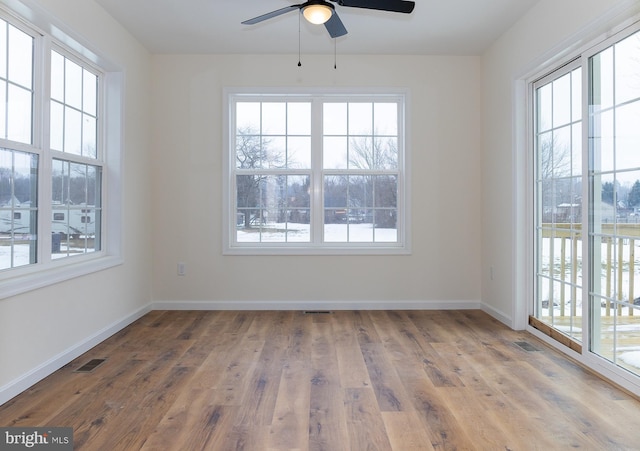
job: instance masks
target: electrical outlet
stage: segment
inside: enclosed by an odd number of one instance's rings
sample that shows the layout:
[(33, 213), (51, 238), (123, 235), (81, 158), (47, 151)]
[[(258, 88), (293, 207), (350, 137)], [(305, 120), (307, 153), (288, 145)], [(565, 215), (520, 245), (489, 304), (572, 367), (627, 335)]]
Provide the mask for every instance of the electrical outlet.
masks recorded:
[(186, 274), (186, 264), (183, 262), (178, 262), (177, 267), (177, 272), (178, 276), (185, 276)]

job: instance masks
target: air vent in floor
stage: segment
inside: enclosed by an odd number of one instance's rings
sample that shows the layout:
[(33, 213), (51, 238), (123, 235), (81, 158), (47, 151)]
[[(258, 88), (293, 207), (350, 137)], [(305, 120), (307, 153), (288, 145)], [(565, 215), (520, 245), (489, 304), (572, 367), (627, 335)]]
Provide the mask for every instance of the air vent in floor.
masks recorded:
[(538, 349), (529, 343), (528, 342), (520, 341), (518, 342), (513, 342), (517, 345), (524, 350), (530, 352), (539, 351), (539, 349)]
[(304, 311), (305, 314), (330, 314), (333, 312), (329, 311), (321, 311), (317, 310), (315, 311)]
[(107, 360), (105, 359), (92, 359), (74, 371), (75, 372), (84, 373), (88, 373), (93, 371), (99, 366)]

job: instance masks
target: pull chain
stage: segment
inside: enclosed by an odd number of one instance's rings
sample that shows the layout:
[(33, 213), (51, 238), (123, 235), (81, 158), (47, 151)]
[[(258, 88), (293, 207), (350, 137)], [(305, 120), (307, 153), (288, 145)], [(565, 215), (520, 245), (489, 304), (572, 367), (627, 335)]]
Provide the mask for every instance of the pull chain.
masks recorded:
[(301, 61), (301, 18), (302, 14), (300, 11), (299, 16), (299, 21), (298, 34), (299, 46), (298, 51), (299, 49), (299, 56), (298, 67), (300, 67), (302, 66)]
[(334, 38), (334, 69), (337, 69), (337, 38)]

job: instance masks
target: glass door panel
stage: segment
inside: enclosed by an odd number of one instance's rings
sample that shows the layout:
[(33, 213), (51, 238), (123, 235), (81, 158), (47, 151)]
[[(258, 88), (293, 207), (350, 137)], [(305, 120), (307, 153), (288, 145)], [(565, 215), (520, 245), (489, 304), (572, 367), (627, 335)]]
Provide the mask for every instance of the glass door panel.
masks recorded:
[(589, 217), (590, 277), (589, 305), (590, 325), (590, 351), (635, 374), (640, 374), (640, 106), (640, 33), (636, 33), (601, 51), (589, 59), (589, 163), (590, 213)]
[(582, 174), (581, 142), (582, 124), (581, 110), (582, 68), (565, 67), (534, 85), (536, 109), (534, 153), (535, 157), (536, 255), (536, 290), (534, 312), (535, 324), (550, 328), (577, 342), (582, 340)]

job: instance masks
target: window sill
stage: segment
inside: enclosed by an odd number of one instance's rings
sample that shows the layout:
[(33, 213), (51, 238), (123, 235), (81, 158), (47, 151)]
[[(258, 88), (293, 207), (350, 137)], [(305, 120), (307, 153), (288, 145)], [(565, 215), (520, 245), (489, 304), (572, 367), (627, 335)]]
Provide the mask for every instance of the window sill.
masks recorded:
[(79, 258), (72, 263), (67, 261), (63, 265), (54, 263), (45, 269), (37, 269), (31, 268), (27, 271), (15, 276), (13, 274), (13, 270), (2, 275), (7, 278), (0, 279), (0, 299), (4, 299), (61, 282), (110, 268), (122, 264), (123, 261), (121, 257), (107, 255), (90, 258)]

